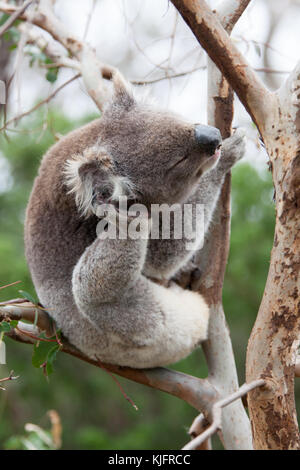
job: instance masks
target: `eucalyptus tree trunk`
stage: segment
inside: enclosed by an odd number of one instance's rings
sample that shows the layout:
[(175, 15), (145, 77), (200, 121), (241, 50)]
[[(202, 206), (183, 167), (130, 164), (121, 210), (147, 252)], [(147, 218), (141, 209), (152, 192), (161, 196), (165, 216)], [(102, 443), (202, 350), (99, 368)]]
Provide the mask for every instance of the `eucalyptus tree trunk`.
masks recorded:
[[(300, 144), (299, 134), (300, 128), (300, 62), (279, 91), (271, 93), (258, 78), (253, 70), (228, 36), (217, 17), (204, 0), (172, 0), (202, 46), (221, 71), (232, 87), (256, 124), (266, 147), (270, 160), (276, 196), (276, 227), (269, 272), (264, 294), (255, 325), (249, 341), (247, 357), (247, 381), (261, 378), (265, 380), (266, 385), (249, 392), (248, 401), (254, 445), (254, 449), (300, 449), (300, 442), (294, 396), (294, 383), (296, 356), (299, 343), (300, 330), (299, 291), (300, 251)], [(243, 0), (232, 0), (233, 3), (242, 5)]]
[(255, 449), (300, 449), (300, 442), (294, 396), (294, 388), (295, 366), (299, 344), (300, 324), (299, 280), (300, 264), (300, 110), (299, 102), (300, 96), (300, 63), (290, 78), (276, 94), (272, 102), (272, 112), (267, 120), (263, 137), (270, 158), (276, 197), (276, 223), (274, 241), (269, 272), (264, 294), (255, 325), (252, 332), (248, 347), (247, 362), (247, 379), (251, 381), (255, 377), (264, 377), (268, 384), (264, 389), (251, 392), (248, 398), (249, 408), (253, 429)]

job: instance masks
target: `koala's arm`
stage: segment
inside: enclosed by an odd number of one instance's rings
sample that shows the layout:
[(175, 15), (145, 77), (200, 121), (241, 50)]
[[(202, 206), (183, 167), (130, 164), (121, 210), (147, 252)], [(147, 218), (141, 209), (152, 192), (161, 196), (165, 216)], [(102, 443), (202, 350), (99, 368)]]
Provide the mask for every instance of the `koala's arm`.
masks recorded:
[(222, 147), (222, 154), (216, 166), (202, 175), (200, 179), (196, 190), (186, 203), (193, 205), (193, 214), (195, 214), (197, 204), (202, 204), (204, 212), (204, 230), (198, 232), (199, 239), (195, 241), (195, 250), (187, 250), (186, 246), (189, 241), (184, 236), (180, 239), (174, 239), (171, 232), (170, 240), (150, 240), (149, 245), (145, 269), (146, 274), (153, 278), (162, 279), (169, 279), (174, 277), (191, 259), (196, 249), (200, 249), (204, 238), (207, 234), (209, 227), (225, 176), (235, 164), (238, 161), (243, 157), (245, 150), (245, 135), (243, 129), (239, 129), (229, 138), (224, 140)]
[(224, 140), (222, 147), (222, 154), (216, 166), (202, 176), (199, 182), (196, 193), (192, 195), (191, 202), (204, 205), (204, 228), (205, 234), (207, 233), (222, 186), (225, 176), (238, 161), (243, 157), (245, 150), (245, 134), (243, 129), (238, 129), (232, 136)]
[(102, 239), (99, 237), (87, 248), (77, 263), (74, 269), (72, 282), (74, 299), (81, 310), (86, 310), (89, 305), (99, 306), (104, 303), (116, 301), (135, 285), (141, 273), (145, 261), (148, 239), (148, 227), (138, 240), (126, 239)]

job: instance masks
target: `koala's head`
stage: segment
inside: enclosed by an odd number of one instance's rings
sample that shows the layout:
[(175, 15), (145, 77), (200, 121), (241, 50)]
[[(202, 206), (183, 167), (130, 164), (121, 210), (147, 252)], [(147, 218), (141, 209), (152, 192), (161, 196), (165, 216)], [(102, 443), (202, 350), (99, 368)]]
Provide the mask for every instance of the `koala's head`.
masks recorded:
[(210, 168), (215, 165), (220, 153), (221, 137), (219, 130), (214, 127), (191, 123), (173, 113), (160, 110), (151, 104), (136, 100), (132, 92), (118, 74), (114, 80), (115, 97), (103, 115), (103, 132), (101, 136), (101, 147), (106, 149), (113, 161), (118, 174), (129, 179), (136, 190), (139, 202), (162, 203), (169, 203), (182, 202), (192, 191), (202, 174)]
[[(98, 170), (98, 185), (102, 183), (109, 193), (110, 200), (113, 194), (130, 194), (136, 201), (144, 204), (159, 203), (167, 203), (171, 204), (185, 201), (194, 189), (202, 174), (215, 165), (220, 155), (221, 137), (219, 130), (214, 127), (191, 123), (173, 113), (160, 110), (146, 101), (136, 99), (131, 89), (119, 74), (115, 74), (113, 81), (114, 87), (114, 97), (103, 114), (99, 139), (99, 153), (110, 161), (110, 169), (101, 165), (101, 156), (96, 166)], [(96, 170), (94, 166), (93, 174), (93, 182), (97, 182)], [(81, 175), (88, 175), (88, 166), (85, 172), (81, 168)], [(103, 180), (103, 168), (105, 176)]]

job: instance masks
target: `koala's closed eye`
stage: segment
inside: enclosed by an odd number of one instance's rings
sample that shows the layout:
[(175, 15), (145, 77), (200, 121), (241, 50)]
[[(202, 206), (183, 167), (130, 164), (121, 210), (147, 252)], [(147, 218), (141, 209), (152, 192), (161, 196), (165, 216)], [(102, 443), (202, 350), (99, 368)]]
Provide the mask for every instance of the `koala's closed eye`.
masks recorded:
[(188, 152), (174, 164), (167, 170), (169, 171), (176, 167), (185, 161), (189, 158), (190, 152)]

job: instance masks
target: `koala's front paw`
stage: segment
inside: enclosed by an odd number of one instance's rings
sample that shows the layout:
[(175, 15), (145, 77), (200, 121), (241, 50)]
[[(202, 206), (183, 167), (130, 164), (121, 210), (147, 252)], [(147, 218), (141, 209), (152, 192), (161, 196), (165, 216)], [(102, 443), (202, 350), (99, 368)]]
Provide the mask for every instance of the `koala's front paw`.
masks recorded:
[(241, 128), (238, 128), (231, 137), (228, 138), (223, 141), (222, 149), (221, 164), (224, 170), (230, 170), (234, 165), (237, 162), (244, 156), (246, 147), (246, 136), (245, 129)]

